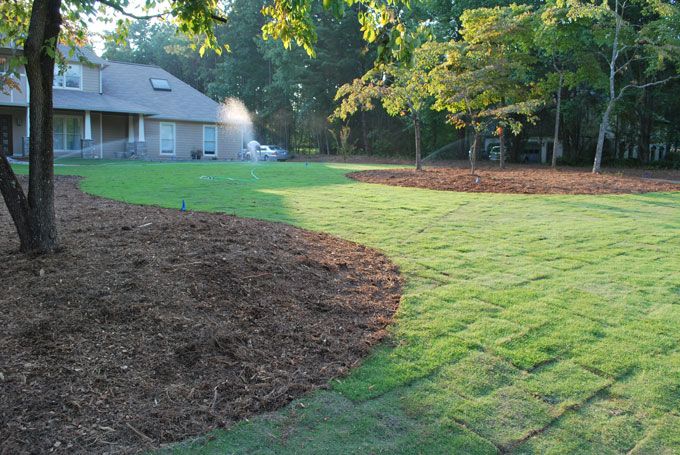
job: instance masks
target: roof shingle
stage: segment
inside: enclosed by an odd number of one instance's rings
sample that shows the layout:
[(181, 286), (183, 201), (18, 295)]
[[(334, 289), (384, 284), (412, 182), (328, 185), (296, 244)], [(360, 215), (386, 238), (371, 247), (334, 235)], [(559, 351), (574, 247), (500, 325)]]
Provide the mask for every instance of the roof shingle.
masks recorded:
[[(179, 120), (212, 123), (219, 122), (219, 104), (161, 68), (156, 66), (107, 61), (102, 72), (104, 93), (122, 100), (134, 100), (134, 103), (143, 106), (149, 111), (155, 112), (155, 118), (166, 120)], [(168, 91), (154, 90), (150, 82), (151, 78), (167, 79), (172, 90)]]

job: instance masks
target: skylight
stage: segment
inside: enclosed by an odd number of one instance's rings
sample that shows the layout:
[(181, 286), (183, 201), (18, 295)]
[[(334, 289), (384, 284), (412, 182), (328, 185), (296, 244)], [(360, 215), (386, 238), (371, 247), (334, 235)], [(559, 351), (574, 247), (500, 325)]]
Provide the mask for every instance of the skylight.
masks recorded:
[(167, 79), (151, 78), (150, 77), (150, 82), (154, 90), (167, 91), (171, 91), (171, 88)]

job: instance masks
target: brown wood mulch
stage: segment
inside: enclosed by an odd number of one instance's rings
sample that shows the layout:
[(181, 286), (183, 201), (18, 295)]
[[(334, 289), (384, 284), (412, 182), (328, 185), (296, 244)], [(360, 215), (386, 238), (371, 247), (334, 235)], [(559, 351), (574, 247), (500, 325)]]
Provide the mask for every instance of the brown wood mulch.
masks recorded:
[(448, 191), (531, 194), (608, 194), (680, 191), (680, 184), (641, 178), (619, 174), (594, 174), (581, 169), (552, 169), (533, 167), (516, 167), (504, 169), (485, 167), (477, 170), (475, 175), (471, 175), (469, 168), (437, 168), (427, 168), (420, 172), (413, 169), (392, 169), (361, 171), (347, 174), (351, 178), (362, 182), (382, 184), (405, 187), (413, 187)]
[(57, 178), (57, 206), (62, 251), (48, 257), (27, 257), (18, 253), (16, 236), (3, 204), (0, 208), (0, 272), (2, 279), (0, 305), (0, 453), (126, 453), (144, 450), (203, 433), (257, 413), (273, 410), (343, 374), (358, 363), (385, 332), (400, 300), (401, 284), (396, 267), (381, 253), (354, 243), (284, 225), (221, 215), (134, 206), (81, 194), (75, 178)]

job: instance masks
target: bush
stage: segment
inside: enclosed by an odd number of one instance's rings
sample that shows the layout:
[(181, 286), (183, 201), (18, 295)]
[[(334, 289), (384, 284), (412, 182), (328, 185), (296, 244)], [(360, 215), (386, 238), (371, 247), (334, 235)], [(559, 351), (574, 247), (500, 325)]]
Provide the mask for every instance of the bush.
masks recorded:
[(676, 152), (674, 153), (669, 153), (661, 160), (651, 163), (650, 166), (659, 169), (665, 169), (680, 170), (680, 152)]

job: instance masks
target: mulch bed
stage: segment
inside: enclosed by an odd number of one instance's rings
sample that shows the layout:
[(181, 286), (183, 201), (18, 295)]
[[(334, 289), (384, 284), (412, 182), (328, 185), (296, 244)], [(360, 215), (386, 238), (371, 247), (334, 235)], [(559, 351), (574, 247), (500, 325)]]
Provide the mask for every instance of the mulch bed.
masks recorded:
[(476, 171), (475, 176), (471, 175), (469, 169), (459, 168), (427, 168), (419, 173), (413, 169), (394, 169), (363, 171), (348, 174), (349, 177), (362, 182), (384, 184), (405, 187), (414, 187), (448, 191), (532, 194), (605, 194), (680, 191), (680, 184), (657, 181), (619, 174), (595, 174), (579, 169), (561, 169), (555, 170), (534, 167), (524, 168), (518, 167), (503, 169), (485, 167)]
[(19, 244), (4, 205), (0, 209), (0, 272), (3, 282), (0, 309), (0, 453), (126, 453), (140, 451), (188, 438), (260, 412), (273, 410), (343, 374), (358, 363), (384, 334), (400, 300), (401, 284), (396, 267), (383, 254), (354, 243), (284, 225), (221, 215), (134, 206), (81, 194), (76, 178), (57, 178), (57, 207), (62, 251), (47, 257), (27, 257), (16, 252)]

